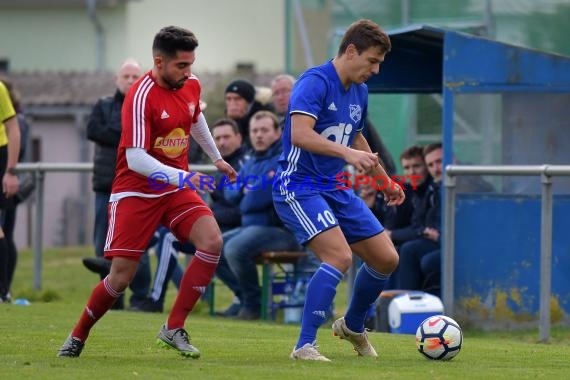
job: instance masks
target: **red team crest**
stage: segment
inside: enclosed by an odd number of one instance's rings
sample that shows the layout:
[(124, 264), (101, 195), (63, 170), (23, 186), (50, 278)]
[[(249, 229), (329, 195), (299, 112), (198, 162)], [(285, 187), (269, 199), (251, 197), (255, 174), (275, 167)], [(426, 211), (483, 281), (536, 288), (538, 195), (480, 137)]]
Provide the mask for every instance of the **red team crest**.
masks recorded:
[(196, 104), (192, 102), (188, 103), (188, 105), (189, 113), (192, 118), (194, 117), (194, 113), (196, 108)]

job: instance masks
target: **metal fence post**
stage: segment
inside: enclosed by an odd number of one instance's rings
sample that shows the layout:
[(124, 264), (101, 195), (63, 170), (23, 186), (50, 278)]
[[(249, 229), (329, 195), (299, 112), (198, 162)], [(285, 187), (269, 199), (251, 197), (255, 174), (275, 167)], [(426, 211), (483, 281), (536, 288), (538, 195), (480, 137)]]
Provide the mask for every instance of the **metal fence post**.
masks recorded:
[(541, 195), (541, 217), (540, 240), (540, 297), (539, 302), (540, 306), (539, 315), (539, 340), (544, 343), (548, 342), (550, 334), (550, 329), (551, 307), (550, 303), (552, 282), (552, 227), (553, 207), (552, 178), (546, 173), (547, 169), (546, 165), (544, 171), (541, 175), (542, 192)]
[(444, 207), (443, 249), (442, 272), (442, 291), (444, 308), (447, 315), (453, 316), (454, 290), (454, 250), (455, 228), (455, 216), (454, 207), (455, 209), (456, 177), (446, 170), (444, 181), (445, 190)]
[(42, 248), (43, 230), (42, 226), (43, 222), (44, 194), (44, 181), (45, 173), (39, 168), (34, 171), (36, 182), (36, 203), (35, 208), (36, 212), (34, 224), (34, 239), (33, 243), (34, 259), (34, 265), (33, 286), (34, 290), (41, 290), (42, 274)]

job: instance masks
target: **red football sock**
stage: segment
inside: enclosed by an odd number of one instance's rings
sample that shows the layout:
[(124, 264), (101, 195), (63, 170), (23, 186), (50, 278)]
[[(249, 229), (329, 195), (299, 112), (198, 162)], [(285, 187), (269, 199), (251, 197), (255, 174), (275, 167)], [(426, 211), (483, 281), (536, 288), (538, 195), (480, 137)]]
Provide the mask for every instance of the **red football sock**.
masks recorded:
[(121, 294), (110, 287), (106, 276), (93, 290), (84, 310), (77, 324), (73, 330), (71, 335), (85, 342), (89, 334), (90, 330), (95, 324), (113, 305)]
[(207, 253), (203, 251), (197, 250), (194, 256), (185, 272), (180, 285), (179, 291), (174, 304), (167, 321), (167, 329), (181, 328), (184, 326), (184, 322), (198, 300), (205, 291), (215, 272), (219, 258), (219, 254)]

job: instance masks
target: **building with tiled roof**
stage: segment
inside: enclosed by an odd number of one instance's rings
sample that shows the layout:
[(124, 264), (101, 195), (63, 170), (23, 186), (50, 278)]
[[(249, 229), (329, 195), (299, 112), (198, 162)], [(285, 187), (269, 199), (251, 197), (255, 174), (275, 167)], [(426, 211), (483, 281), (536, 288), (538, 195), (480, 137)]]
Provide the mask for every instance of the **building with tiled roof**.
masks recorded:
[[(21, 93), (23, 106), (30, 112), (36, 113), (43, 109), (54, 107), (90, 107), (101, 97), (114, 93), (115, 89), (113, 72), (83, 71), (34, 71), (32, 72), (14, 72), (7, 74)], [(226, 84), (224, 80), (229, 81), (235, 74), (222, 75), (215, 73), (200, 73), (199, 76), (205, 96), (218, 96), (222, 94), (212, 94), (213, 89)], [(254, 77), (253, 82), (257, 87), (268, 87), (275, 73), (257, 73), (249, 72), (244, 75), (249, 78)]]
[(34, 72), (20, 72), (10, 73), (9, 76), (19, 90), (22, 96), (23, 106), (26, 108), (53, 107), (85, 106), (91, 107), (99, 97), (114, 93), (115, 88), (113, 81), (113, 73), (109, 72), (66, 71), (54, 72), (47, 71), (43, 72), (36, 71)]

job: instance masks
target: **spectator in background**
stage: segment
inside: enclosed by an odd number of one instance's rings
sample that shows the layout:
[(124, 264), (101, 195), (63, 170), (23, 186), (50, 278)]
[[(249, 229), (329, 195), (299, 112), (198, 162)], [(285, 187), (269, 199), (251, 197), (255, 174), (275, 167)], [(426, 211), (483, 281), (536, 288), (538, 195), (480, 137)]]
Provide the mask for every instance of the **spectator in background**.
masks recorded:
[[(250, 153), (246, 149), (244, 145), (242, 136), (236, 122), (230, 119), (220, 119), (213, 124), (212, 129), (212, 134), (218, 148), (223, 158), (233, 167), (239, 171), (250, 157)], [(241, 213), (238, 206), (226, 199), (223, 192), (220, 188), (216, 188), (210, 195), (210, 206), (219, 225), (222, 232), (241, 226)], [(215, 176), (216, 183), (220, 183), (222, 173), (217, 172)]]
[[(108, 208), (112, 185), (115, 174), (117, 151), (121, 135), (121, 110), (125, 96), (133, 84), (142, 74), (142, 70), (138, 62), (128, 59), (121, 64), (115, 75), (116, 90), (114, 95), (101, 98), (97, 101), (90, 115), (87, 126), (87, 138), (95, 143), (94, 163), (92, 185), (95, 197), (94, 243), (96, 258), (84, 258), (83, 262), (86, 267), (99, 273), (102, 280), (110, 270), (111, 262), (103, 257), (108, 225)], [(133, 293), (130, 301), (131, 307), (135, 307), (144, 300), (148, 292), (150, 284), (150, 266), (148, 254), (143, 254), (135, 277), (129, 286)], [(114, 305), (112, 309), (124, 309), (123, 295), (121, 296)]]
[(428, 145), (423, 148), (423, 153), (424, 161), (428, 171), (432, 178), (434, 182), (439, 184), (442, 180), (443, 168), (442, 169), (443, 155), (442, 144), (438, 142), (439, 143), (433, 143)]
[(278, 74), (271, 82), (271, 97), (275, 112), (278, 118), (281, 129), (283, 129), (285, 117), (287, 113), (289, 105), (289, 100), (292, 89), (296, 80), (294, 77), (288, 74)]
[[(15, 170), (18, 159), (20, 147), (20, 129), (18, 123), (17, 114), (12, 102), (9, 91), (4, 83), (0, 80), (0, 176), (2, 179), (2, 191), (0, 194), (0, 219), (3, 219), (5, 210), (10, 207), (13, 201), (11, 198), (18, 192), (19, 185)], [(15, 257), (11, 257), (11, 252), (8, 241), (5, 237), (3, 228), (0, 228), (0, 303), (10, 302), (9, 288), (10, 284), (10, 270), (11, 262), (15, 262)]]
[[(412, 221), (414, 213), (414, 200), (417, 195), (416, 191), (422, 192), (424, 188), (422, 185), (429, 177), (423, 158), (423, 152), (421, 147), (417, 146), (411, 146), (403, 151), (400, 156), (400, 162), (406, 179), (405, 183), (399, 182), (403, 189), (406, 197), (403, 203), (397, 206), (388, 206), (381, 192), (377, 190), (370, 184), (365, 184), (360, 188), (359, 195), (377, 218), (385, 228), (385, 232), (391, 239), (397, 250), (404, 241), (417, 238), (417, 233), (412, 227)], [(399, 284), (399, 268), (397, 267), (392, 273), (385, 286), (384, 290), (389, 290), (398, 288)]]
[(256, 90), (252, 83), (244, 79), (236, 79), (229, 84), (225, 90), (225, 106), (226, 117), (235, 121), (238, 125), (245, 144), (247, 148), (251, 148), (248, 129), (251, 116), (260, 110), (273, 110), (272, 106), (263, 104), (256, 100)]
[[(424, 161), (423, 152), (423, 148), (419, 146), (412, 146), (405, 149), (400, 156), (400, 161), (404, 174), (406, 178), (406, 182), (403, 186), (407, 196), (406, 200), (400, 207), (407, 204), (405, 213), (398, 213), (399, 222), (391, 223), (390, 227), (386, 226), (386, 232), (393, 242), (396, 247), (398, 247), (405, 242), (422, 236), (425, 226), (425, 222), (422, 216), (425, 212), (421, 210), (423, 198), (429, 188), (432, 181)], [(405, 209), (392, 208), (389, 212), (401, 211)], [(392, 220), (397, 215), (392, 214), (387, 218)]]
[[(16, 207), (28, 197), (35, 187), (32, 172), (18, 174), (19, 182), (19, 190), (8, 204), (4, 212), (3, 228), (8, 249), (8, 272), (7, 276), (8, 290), (8, 298), (10, 298), (10, 290), (17, 262), (18, 254), (17, 248), (14, 239), (14, 231), (16, 220)], [(11, 81), (6, 78), (0, 78), (5, 85), (9, 93), (13, 106), (15, 110), (20, 132), (20, 148), (18, 160), (20, 162), (28, 160), (29, 153), (27, 149), (29, 138), (29, 125), (23, 112), (21, 105), (19, 93)]]
[[(415, 204), (414, 215), (416, 238), (400, 245), (399, 288), (407, 290), (428, 290), (439, 297), (439, 278), (440, 269), (437, 263), (440, 259), (441, 215), (440, 185), (442, 177), (442, 143), (435, 143), (424, 147), (423, 152), (424, 160), (432, 180), (427, 182), (424, 196)], [(429, 279), (432, 283), (428, 284)]]
[(276, 116), (268, 111), (259, 111), (251, 117), (249, 130), (253, 151), (251, 158), (245, 162), (239, 173), (240, 178), (251, 178), (246, 187), (243, 182), (238, 186), (224, 188), (225, 197), (240, 207), (241, 215), (241, 226), (223, 233), (224, 244), (222, 255), (227, 261), (240, 286), (241, 292), (241, 308), (235, 318), (243, 320), (255, 320), (260, 318), (261, 300), (261, 292), (255, 258), (265, 251), (300, 250), (301, 246), (296, 241), (292, 233), (285, 228), (275, 212), (272, 197), (272, 181), (278, 166), (278, 159), (282, 151), (281, 132)]

